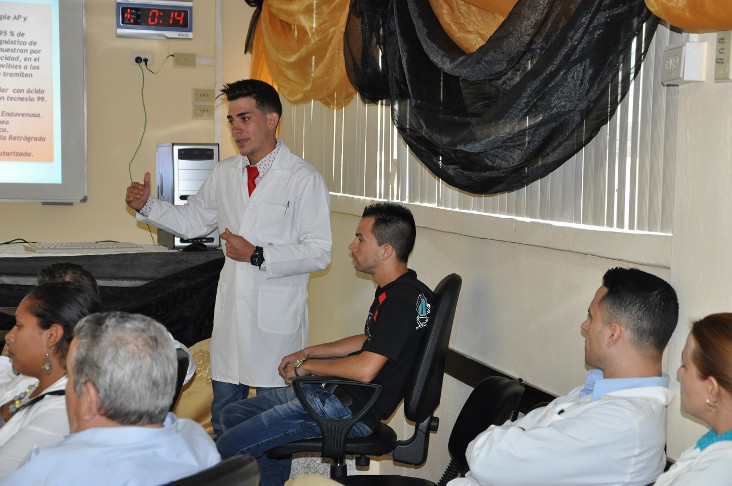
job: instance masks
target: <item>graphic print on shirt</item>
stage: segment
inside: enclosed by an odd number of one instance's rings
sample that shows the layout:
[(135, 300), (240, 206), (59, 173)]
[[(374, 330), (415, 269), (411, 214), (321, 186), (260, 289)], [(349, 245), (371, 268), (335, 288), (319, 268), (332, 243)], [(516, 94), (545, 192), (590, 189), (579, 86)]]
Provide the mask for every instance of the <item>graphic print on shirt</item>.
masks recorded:
[(374, 312), (370, 310), (366, 321), (365, 328), (365, 333), (367, 337), (367, 340), (371, 341), (371, 331), (370, 333), (371, 324), (376, 322), (378, 315), (379, 308), (386, 298), (386, 292), (382, 292), (377, 298), (378, 302), (378, 306)]
[(429, 317), (431, 306), (424, 295), (425, 294), (420, 294), (417, 299), (416, 306), (417, 315), (416, 322), (417, 320), (416, 330), (420, 329), (426, 326), (429, 321)]

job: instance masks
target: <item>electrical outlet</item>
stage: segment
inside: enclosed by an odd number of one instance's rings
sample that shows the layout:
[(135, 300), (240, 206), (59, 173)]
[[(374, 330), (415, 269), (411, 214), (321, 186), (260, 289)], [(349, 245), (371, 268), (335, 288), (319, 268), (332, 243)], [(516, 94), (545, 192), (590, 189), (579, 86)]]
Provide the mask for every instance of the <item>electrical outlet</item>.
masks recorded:
[(196, 58), (195, 54), (191, 53), (174, 53), (174, 67), (195, 67), (196, 63)]
[(206, 89), (194, 88), (192, 96), (193, 103), (215, 103), (215, 89)]
[(141, 59), (141, 63), (144, 67), (145, 63), (144, 60), (147, 59), (147, 67), (152, 66), (153, 62), (153, 57), (151, 53), (145, 52), (130, 52), (130, 60), (132, 64), (137, 64), (137, 58)]
[(214, 119), (214, 104), (192, 104), (192, 117), (196, 119)]
[(732, 31), (719, 31), (717, 35), (715, 57), (715, 61), (714, 78), (715, 82), (725, 82), (732, 81), (732, 71), (731, 67), (732, 61)]

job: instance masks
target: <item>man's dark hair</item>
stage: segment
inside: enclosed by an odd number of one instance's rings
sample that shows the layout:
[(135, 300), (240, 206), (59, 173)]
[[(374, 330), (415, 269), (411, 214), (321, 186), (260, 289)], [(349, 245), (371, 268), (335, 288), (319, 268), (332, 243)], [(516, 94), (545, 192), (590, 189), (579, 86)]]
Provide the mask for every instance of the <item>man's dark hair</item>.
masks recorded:
[(252, 79), (246, 79), (223, 85), (221, 92), (229, 102), (240, 98), (251, 97), (256, 101), (257, 107), (262, 113), (266, 114), (274, 112), (281, 118), (282, 112), (282, 105), (277, 91), (269, 84), (263, 81)]
[(603, 286), (609, 290), (600, 301), (605, 323), (618, 322), (628, 330), (633, 343), (640, 347), (651, 347), (661, 355), (677, 324), (679, 307), (676, 292), (665, 280), (638, 269), (614, 268), (607, 271), (603, 277)]
[(389, 244), (394, 248), (398, 261), (406, 263), (415, 243), (416, 233), (416, 225), (412, 214), (409, 209), (396, 203), (382, 202), (367, 206), (363, 211), (362, 218), (370, 217), (374, 219), (372, 231), (379, 245)]
[(99, 291), (97, 281), (90, 272), (78, 264), (67, 262), (59, 262), (47, 266), (41, 269), (37, 275), (37, 281), (39, 285), (44, 283), (65, 281), (78, 282), (90, 286), (98, 295)]

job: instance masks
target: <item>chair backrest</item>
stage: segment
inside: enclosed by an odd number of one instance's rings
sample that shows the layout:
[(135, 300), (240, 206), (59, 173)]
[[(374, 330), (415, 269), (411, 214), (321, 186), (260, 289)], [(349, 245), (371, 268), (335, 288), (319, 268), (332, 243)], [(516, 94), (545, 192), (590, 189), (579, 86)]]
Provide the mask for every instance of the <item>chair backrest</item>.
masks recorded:
[(420, 424), (430, 417), (439, 404), (446, 358), (452, 326), (462, 283), (461, 277), (456, 274), (450, 274), (441, 281), (434, 290), (435, 296), (431, 309), (432, 317), (430, 324), (420, 346), (411, 376), (406, 385), (406, 392), (404, 402), (404, 411), (407, 419)]
[(175, 393), (170, 407), (170, 411), (173, 410), (180, 395), (187, 371), (189, 362), (189, 355), (182, 349), (176, 347), (177, 369), (176, 384)]
[(259, 476), (260, 476), (257, 462), (251, 455), (237, 455), (224, 460), (218, 464), (190, 476), (168, 483), (163, 486), (199, 486), (203, 485), (212, 486), (259, 486)]
[(499, 376), (490, 376), (481, 381), (470, 394), (457, 418), (448, 441), (448, 448), (453, 462), (458, 468), (460, 473), (464, 475), (469, 470), (465, 454), (468, 444), (491, 425), (498, 425), (510, 420), (515, 420), (518, 414), (524, 390), (524, 385), (520, 380)]

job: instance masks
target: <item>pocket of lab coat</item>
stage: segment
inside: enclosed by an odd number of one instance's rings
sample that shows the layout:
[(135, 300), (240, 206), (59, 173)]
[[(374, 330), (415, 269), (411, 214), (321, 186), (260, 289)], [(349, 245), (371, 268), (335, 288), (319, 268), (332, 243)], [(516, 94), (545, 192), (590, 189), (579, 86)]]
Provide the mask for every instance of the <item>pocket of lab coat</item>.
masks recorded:
[(268, 201), (262, 204), (260, 211), (260, 221), (265, 221), (266, 223), (259, 226), (257, 232), (258, 239), (273, 244), (280, 244), (290, 242), (290, 233), (292, 225), (292, 221), (293, 209), (290, 201)]
[(257, 320), (259, 328), (266, 332), (281, 334), (291, 334), (297, 332), (301, 325), (301, 320), (303, 312), (300, 292), (299, 288), (262, 286), (259, 290), (258, 301), (258, 318)]

